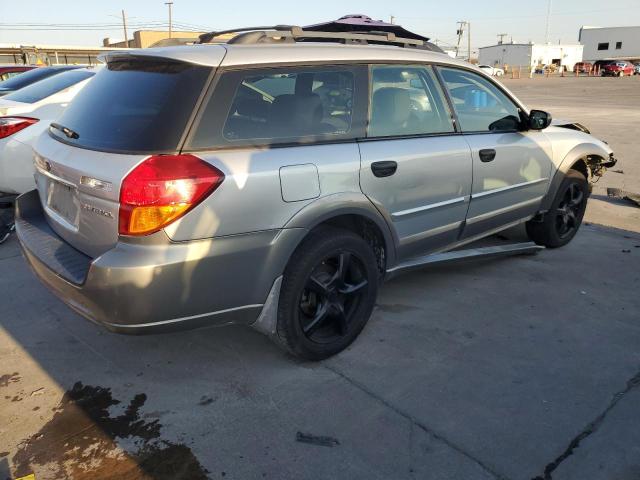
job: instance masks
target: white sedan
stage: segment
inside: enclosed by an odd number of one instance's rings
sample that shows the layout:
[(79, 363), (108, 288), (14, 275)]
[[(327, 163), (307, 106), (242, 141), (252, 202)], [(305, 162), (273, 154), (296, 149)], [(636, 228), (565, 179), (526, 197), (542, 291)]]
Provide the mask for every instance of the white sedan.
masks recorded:
[(497, 76), (497, 77), (505, 75), (504, 74), (504, 70), (500, 68), (487, 65), (478, 65), (478, 69), (479, 68), (488, 74), (492, 76)]
[(0, 99), (0, 194), (20, 194), (34, 188), (34, 173), (32, 143), (43, 132), (48, 128), (51, 122), (56, 120), (68, 104), (96, 73), (95, 68), (81, 68), (58, 74), (39, 81), (5, 96)]

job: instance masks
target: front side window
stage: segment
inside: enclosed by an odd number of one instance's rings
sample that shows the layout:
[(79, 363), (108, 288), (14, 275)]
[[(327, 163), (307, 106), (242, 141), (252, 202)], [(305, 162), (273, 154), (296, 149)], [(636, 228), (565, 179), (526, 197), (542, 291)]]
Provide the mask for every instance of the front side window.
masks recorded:
[(462, 132), (496, 132), (515, 131), (519, 130), (521, 124), (519, 108), (493, 83), (481, 76), (473, 72), (450, 68), (441, 68), (440, 71), (454, 106)]
[(608, 50), (609, 48), (609, 44), (608, 42), (604, 42), (602, 43), (598, 43), (598, 45), (597, 49), (600, 51)]
[[(348, 68), (327, 66), (318, 68), (289, 67), (285, 68), (229, 72), (223, 75), (201, 116), (194, 134), (189, 143), (189, 148), (200, 149), (222, 145), (310, 142), (316, 139), (330, 139), (348, 138), (354, 136), (354, 110), (356, 83), (356, 73)], [(224, 99), (231, 97), (230, 105), (225, 106)]]
[(371, 84), (370, 115), (368, 133), (369, 137), (403, 136), (450, 133), (454, 131), (452, 119), (434, 73), (430, 67), (398, 66), (372, 66), (371, 71)]

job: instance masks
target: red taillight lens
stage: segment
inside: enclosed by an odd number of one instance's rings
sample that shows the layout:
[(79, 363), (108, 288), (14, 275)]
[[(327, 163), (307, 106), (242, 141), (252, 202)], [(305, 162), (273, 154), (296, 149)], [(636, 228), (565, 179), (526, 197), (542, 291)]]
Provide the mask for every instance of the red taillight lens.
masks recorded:
[(0, 139), (8, 137), (29, 126), (39, 121), (38, 119), (26, 117), (12, 117), (0, 117)]
[(181, 155), (161, 155), (149, 157), (126, 176), (122, 183), (120, 194), (119, 233), (123, 235), (146, 235), (156, 232), (179, 218), (213, 192), (224, 181), (224, 175), (221, 171), (197, 157), (189, 154)]

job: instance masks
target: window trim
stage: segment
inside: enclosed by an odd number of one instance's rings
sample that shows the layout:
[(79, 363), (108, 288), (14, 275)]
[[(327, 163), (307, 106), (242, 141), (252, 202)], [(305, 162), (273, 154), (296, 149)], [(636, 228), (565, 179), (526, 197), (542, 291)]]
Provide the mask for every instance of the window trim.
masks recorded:
[[(368, 78), (366, 71), (366, 65), (351, 62), (337, 63), (333, 62), (329, 63), (324, 62), (313, 64), (286, 63), (280, 64), (256, 65), (225, 67), (219, 67), (213, 80), (197, 111), (181, 146), (180, 152), (191, 153), (226, 150), (269, 148), (278, 148), (327, 144), (348, 143), (356, 142), (358, 138), (363, 136), (366, 129), (366, 120), (368, 115), (366, 82)], [(326, 68), (328, 70), (335, 69), (352, 73), (354, 80), (354, 92), (351, 128), (346, 134), (334, 134), (312, 135), (301, 137), (288, 137), (283, 140), (275, 139), (242, 139), (235, 141), (230, 141), (223, 136), (223, 130), (239, 84), (238, 80), (249, 72), (257, 74), (261, 72), (280, 71), (287, 69), (298, 72), (313, 71)], [(192, 143), (205, 114), (209, 102), (213, 100), (215, 95), (220, 93), (220, 86), (224, 75), (233, 75), (229, 84), (232, 88), (228, 95), (223, 95), (224, 101), (213, 118), (213, 128), (218, 132), (214, 138), (212, 145), (201, 147), (193, 147)]]
[[(464, 135), (487, 135), (528, 131), (526, 127), (529, 109), (516, 98), (503, 86), (483, 71), (470, 66), (431, 60), (408, 62), (404, 60), (338, 60), (328, 63), (324, 61), (274, 62), (266, 62), (257, 64), (221, 66), (213, 69), (214, 77), (210, 82), (200, 103), (195, 107), (192, 121), (185, 130), (184, 140), (178, 147), (178, 152), (191, 153), (242, 150), (264, 148), (285, 148), (301, 146), (323, 145), (368, 142)], [(258, 71), (268, 69), (308, 67), (309, 68), (330, 66), (360, 68), (365, 68), (364, 76), (366, 96), (365, 101), (364, 121), (366, 130), (369, 114), (369, 65), (409, 65), (431, 67), (440, 81), (440, 85), (449, 104), (456, 121), (456, 132), (441, 134), (423, 134), (403, 136), (375, 137), (367, 138), (365, 134), (355, 137), (336, 139), (323, 139), (305, 142), (276, 143), (265, 145), (244, 144), (240, 145), (225, 144), (195, 149), (190, 147), (190, 142), (199, 123), (206, 106), (215, 92), (220, 79), (225, 73), (237, 71)], [(495, 132), (487, 131), (465, 132), (460, 130), (456, 112), (452, 106), (452, 102), (439, 70), (441, 68), (452, 68), (477, 74), (488, 81), (518, 107), (523, 123), (523, 130), (508, 132)]]

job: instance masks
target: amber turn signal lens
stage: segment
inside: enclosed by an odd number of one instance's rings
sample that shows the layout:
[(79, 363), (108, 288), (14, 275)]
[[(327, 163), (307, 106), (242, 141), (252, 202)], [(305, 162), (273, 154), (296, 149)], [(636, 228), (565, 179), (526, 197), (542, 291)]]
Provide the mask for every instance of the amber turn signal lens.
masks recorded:
[(180, 216), (190, 207), (190, 204), (180, 204), (178, 205), (156, 206), (142, 206), (133, 208), (129, 221), (128, 232), (132, 235), (141, 235), (150, 233), (158, 229), (159, 226), (167, 225)]

